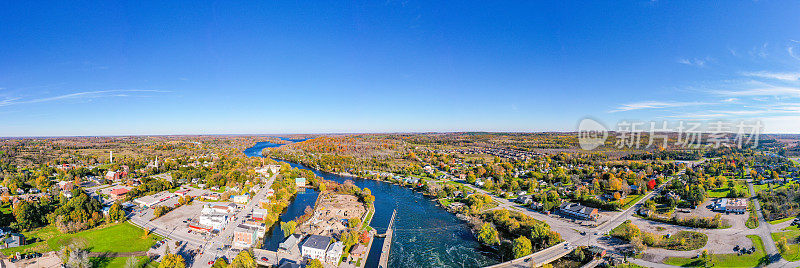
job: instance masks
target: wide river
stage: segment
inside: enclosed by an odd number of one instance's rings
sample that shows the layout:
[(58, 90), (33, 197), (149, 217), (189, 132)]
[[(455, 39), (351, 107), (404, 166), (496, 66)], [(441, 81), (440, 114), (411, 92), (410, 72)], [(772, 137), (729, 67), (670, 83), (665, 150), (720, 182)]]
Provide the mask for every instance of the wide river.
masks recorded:
[[(397, 209), (394, 237), (389, 258), (389, 267), (480, 267), (498, 263), (499, 259), (493, 253), (485, 251), (474, 237), (468, 227), (456, 217), (439, 206), (433, 201), (416, 192), (404, 187), (379, 181), (342, 176), (308, 168), (300, 164), (288, 162), (293, 167), (310, 170), (322, 178), (340, 183), (351, 179), (357, 186), (369, 188), (375, 197), (376, 212), (370, 225), (381, 233), (387, 229), (393, 210)], [(290, 221), (303, 214), (306, 206), (313, 206), (319, 193), (308, 188), (304, 191), (298, 194), (281, 217), (281, 221)], [(265, 236), (264, 249), (275, 250), (283, 239), (282, 231), (278, 225)], [(383, 238), (375, 238), (365, 267), (377, 267)], [(262, 149), (281, 145), (268, 142), (260, 142), (243, 152), (248, 156), (261, 157)]]

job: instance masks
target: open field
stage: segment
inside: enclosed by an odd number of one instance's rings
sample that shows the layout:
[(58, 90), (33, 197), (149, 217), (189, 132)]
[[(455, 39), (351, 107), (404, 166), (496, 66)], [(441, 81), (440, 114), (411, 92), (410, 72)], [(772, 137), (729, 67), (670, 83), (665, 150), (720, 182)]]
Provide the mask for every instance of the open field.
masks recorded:
[(776, 220), (769, 221), (768, 223), (773, 225), (778, 224), (794, 219), (794, 217), (787, 217), (789, 218), (785, 218)]
[[(713, 266), (722, 267), (756, 267), (762, 264), (766, 263), (766, 256), (761, 238), (755, 235), (748, 235), (747, 237), (752, 241), (756, 248), (756, 251), (752, 254), (745, 254), (741, 255), (733, 254), (712, 254), (712, 260)], [(702, 265), (702, 261), (696, 258), (669, 257), (663, 262), (666, 264), (685, 267), (696, 267)]]
[(795, 230), (785, 232), (775, 233), (771, 234), (773, 241), (777, 241), (782, 238), (785, 238), (788, 243), (788, 250), (781, 254), (783, 258), (789, 261), (795, 261), (800, 260), (800, 244), (795, 243), (800, 235), (800, 230), (796, 230), (794, 227)]
[[(28, 239), (36, 239), (37, 242), (23, 246), (14, 248), (0, 250), (4, 255), (11, 255), (17, 252), (43, 252), (59, 250), (63, 246), (72, 243), (81, 243), (91, 252), (127, 252), (146, 251), (160, 238), (155, 235), (151, 235), (147, 238), (142, 238), (144, 231), (126, 222), (124, 223), (101, 226), (97, 228), (71, 234), (63, 234), (52, 225), (29, 232), (23, 233)], [(120, 243), (120, 241), (125, 241), (125, 243)]]
[(746, 185), (741, 181), (734, 181), (734, 187), (727, 187), (727, 186), (719, 188), (714, 189), (710, 189), (706, 191), (708, 197), (711, 198), (720, 198), (727, 197), (731, 190), (732, 189), (737, 189), (737, 191), (745, 193), (749, 196), (749, 192)]
[(633, 195), (629, 195), (625, 198), (621, 200), (620, 199), (620, 204), (624, 205), (623, 206), (622, 208), (623, 210), (628, 208), (637, 202), (642, 198), (645, 196), (643, 195), (635, 195), (631, 194)]

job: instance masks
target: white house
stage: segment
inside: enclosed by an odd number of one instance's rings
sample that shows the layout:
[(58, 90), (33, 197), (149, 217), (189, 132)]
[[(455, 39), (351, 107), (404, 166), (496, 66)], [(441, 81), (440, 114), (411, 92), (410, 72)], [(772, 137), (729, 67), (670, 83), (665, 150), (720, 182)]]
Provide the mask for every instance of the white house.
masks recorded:
[(326, 253), (325, 261), (331, 264), (338, 264), (338, 263), (341, 258), (342, 252), (343, 254), (344, 245), (341, 241), (337, 241), (330, 245)]

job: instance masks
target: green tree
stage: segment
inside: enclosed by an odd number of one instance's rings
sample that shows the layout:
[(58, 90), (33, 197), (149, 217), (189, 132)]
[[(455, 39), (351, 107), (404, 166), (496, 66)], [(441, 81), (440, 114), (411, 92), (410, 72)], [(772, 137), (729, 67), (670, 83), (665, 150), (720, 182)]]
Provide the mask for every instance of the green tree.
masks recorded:
[(229, 266), (227, 262), (224, 258), (221, 257), (216, 260), (215, 261), (211, 267), (212, 268), (228, 268)]
[(233, 260), (230, 265), (231, 268), (256, 268), (257, 266), (255, 259), (253, 255), (249, 250), (244, 250), (246, 251), (241, 251)]
[(294, 234), (296, 226), (296, 222), (294, 221), (290, 221), (288, 222), (281, 222), (280, 226), (284, 233), (284, 237), (288, 237), (290, 235)]
[(703, 250), (701, 254), (700, 259), (702, 261), (703, 267), (711, 267), (712, 265), (712, 258), (710, 254), (709, 254), (707, 250)]
[(518, 258), (531, 254), (532, 250), (532, 248), (531, 241), (527, 238), (523, 236), (520, 236), (520, 237), (514, 240), (513, 243), (513, 254), (515, 259)]
[(317, 259), (312, 259), (314, 260), (309, 261), (308, 265), (305, 267), (310, 268), (322, 268), (324, 267), (321, 262), (321, 261)]
[(358, 226), (361, 222), (360, 218), (352, 218), (348, 220), (348, 227), (350, 228), (354, 228), (358, 227)]
[(481, 227), (478, 237), (480, 242), (481, 242), (488, 245), (495, 245), (499, 244), (498, 232), (497, 231), (490, 223), (484, 223)]
[(175, 254), (166, 254), (162, 259), (161, 264), (160, 262), (159, 268), (184, 268), (186, 267), (184, 258), (182, 256)]

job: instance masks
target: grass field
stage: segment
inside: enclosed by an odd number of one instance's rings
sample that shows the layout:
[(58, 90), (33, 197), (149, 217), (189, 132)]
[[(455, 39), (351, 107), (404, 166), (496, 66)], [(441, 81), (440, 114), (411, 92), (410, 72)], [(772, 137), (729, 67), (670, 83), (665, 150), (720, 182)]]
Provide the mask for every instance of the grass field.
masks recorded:
[(783, 258), (789, 261), (795, 261), (800, 260), (800, 245), (795, 243), (800, 235), (800, 230), (796, 230), (796, 227), (792, 226), (795, 230), (787, 231), (788, 232), (772, 233), (771, 235), (774, 241), (776, 241), (776, 246), (778, 239), (785, 238), (788, 243), (788, 250), (781, 254)]
[(790, 217), (782, 219), (781, 219), (770, 221), (768, 223), (773, 225), (781, 223), (794, 219), (794, 217)]
[(753, 184), (754, 191), (757, 193), (761, 191), (763, 191), (768, 190), (770, 187), (774, 190), (780, 189), (788, 187), (793, 184), (795, 184), (795, 182), (789, 182), (782, 185), (774, 184), (763, 184), (759, 185), (757, 184)]
[[(763, 244), (761, 238), (755, 235), (748, 235), (747, 237), (751, 240), (757, 250), (752, 254), (745, 254), (741, 255), (733, 254), (712, 254), (712, 262), (714, 267), (757, 267), (761, 265), (766, 264), (767, 260)], [(697, 267), (702, 265), (702, 262), (696, 258), (669, 257), (663, 262), (666, 264), (684, 267)]]
[[(726, 186), (727, 187), (723, 187), (715, 189), (711, 189), (706, 191), (708, 197), (711, 198), (718, 198), (727, 197), (728, 193), (730, 192), (731, 188)], [(737, 190), (746, 193), (748, 197), (749, 195), (749, 191), (747, 187), (744, 183), (744, 182), (739, 181), (735, 181), (734, 186)]]
[(4, 255), (10, 255), (16, 252), (44, 252), (58, 250), (63, 246), (75, 242), (82, 243), (90, 252), (124, 252), (147, 251), (160, 237), (152, 235), (145, 239), (141, 239), (144, 231), (126, 222), (118, 224), (106, 225), (93, 229), (71, 234), (63, 234), (53, 226), (44, 227), (27, 233), (23, 233), (27, 239), (34, 239), (34, 243), (20, 247), (0, 250)]
[(620, 199), (620, 204), (623, 204), (622, 210), (623, 208), (623, 210), (628, 208), (637, 202), (645, 196), (643, 195), (628, 195), (627, 197), (621, 200)]

